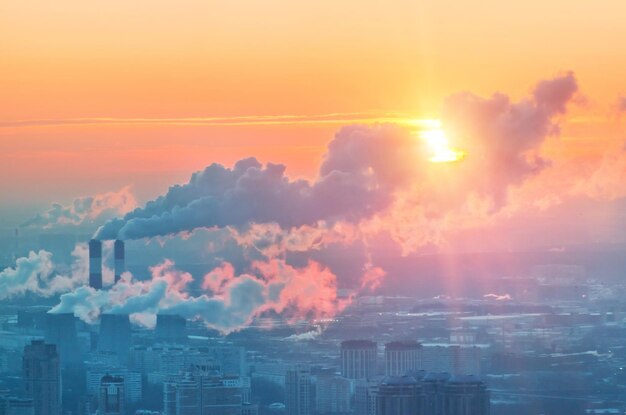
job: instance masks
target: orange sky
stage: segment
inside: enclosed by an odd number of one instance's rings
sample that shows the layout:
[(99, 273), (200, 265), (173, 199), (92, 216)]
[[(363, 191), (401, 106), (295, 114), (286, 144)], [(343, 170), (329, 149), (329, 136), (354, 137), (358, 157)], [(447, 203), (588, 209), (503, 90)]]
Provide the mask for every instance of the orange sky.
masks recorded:
[[(626, 49), (621, 43), (626, 37), (626, 4), (621, 0), (579, 1), (416, 1), (320, 0), (316, 1), (238, 0), (223, 1), (101, 0), (88, 1), (0, 0), (0, 191), (6, 204), (71, 200), (74, 196), (112, 190), (133, 183), (140, 198), (155, 195), (171, 183), (185, 180), (190, 173), (214, 161), (230, 164), (244, 155), (286, 163), (290, 175), (310, 175), (317, 166), (326, 143), (342, 122), (324, 123), (316, 122), (237, 126), (182, 125), (153, 122), (138, 125), (102, 124), (69, 125), (66, 121), (81, 118), (143, 118), (232, 117), (254, 115), (376, 114), (401, 113), (417, 118), (437, 118), (444, 97), (465, 89), (484, 96), (500, 90), (519, 99), (536, 81), (569, 69), (575, 72), (587, 101), (574, 115), (600, 117), (600, 121), (567, 123), (564, 136), (573, 144), (568, 151), (585, 155), (620, 135), (607, 119), (624, 88), (623, 75), (626, 71)], [(10, 122), (47, 120), (44, 126), (13, 126)], [(346, 115), (347, 121), (360, 117)]]

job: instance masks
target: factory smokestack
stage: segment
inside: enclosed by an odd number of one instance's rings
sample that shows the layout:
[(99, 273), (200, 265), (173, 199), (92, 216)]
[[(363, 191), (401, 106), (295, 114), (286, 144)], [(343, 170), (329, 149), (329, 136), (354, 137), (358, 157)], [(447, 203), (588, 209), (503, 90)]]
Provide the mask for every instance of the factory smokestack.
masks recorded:
[(114, 274), (115, 282), (116, 283), (120, 280), (122, 272), (125, 272), (125, 245), (124, 241), (120, 240), (115, 240), (114, 245), (114, 266), (115, 270)]
[(97, 289), (102, 289), (102, 242), (95, 239), (89, 240), (89, 283), (90, 287)]

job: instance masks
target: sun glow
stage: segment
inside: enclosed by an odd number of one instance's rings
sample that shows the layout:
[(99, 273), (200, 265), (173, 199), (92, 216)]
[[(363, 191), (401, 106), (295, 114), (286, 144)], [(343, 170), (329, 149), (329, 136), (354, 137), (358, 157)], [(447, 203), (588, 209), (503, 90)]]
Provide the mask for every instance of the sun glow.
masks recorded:
[(422, 131), (418, 134), (420, 138), (425, 141), (430, 151), (429, 161), (435, 163), (443, 163), (452, 162), (460, 160), (464, 157), (465, 153), (457, 149), (451, 148), (444, 131), (439, 128)]

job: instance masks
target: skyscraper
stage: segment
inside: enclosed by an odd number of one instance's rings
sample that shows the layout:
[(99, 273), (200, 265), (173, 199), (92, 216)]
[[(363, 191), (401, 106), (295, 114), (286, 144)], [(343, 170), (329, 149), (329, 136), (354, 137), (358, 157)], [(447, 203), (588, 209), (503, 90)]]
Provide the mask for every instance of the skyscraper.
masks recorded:
[(100, 385), (98, 401), (98, 409), (99, 415), (124, 415), (125, 401), (124, 378), (110, 375), (106, 375), (102, 377)]
[(376, 375), (377, 351), (377, 346), (375, 342), (364, 340), (349, 340), (341, 343), (341, 372), (343, 376), (349, 379), (368, 379)]
[(42, 340), (33, 340), (30, 345), (25, 346), (22, 362), (25, 396), (33, 400), (34, 415), (60, 415), (61, 411), (61, 380), (59, 356), (55, 345), (46, 343)]
[(106, 313), (101, 315), (99, 336), (98, 343), (98, 351), (114, 352), (117, 356), (120, 364), (126, 364), (128, 360), (128, 356), (131, 345), (131, 328), (128, 314), (112, 314)]
[(71, 313), (46, 313), (46, 324), (44, 333), (45, 343), (56, 345), (56, 349), (60, 359), (61, 366), (65, 368), (83, 360), (80, 350), (77, 331), (76, 327), (77, 321), (76, 317)]
[(316, 413), (321, 414), (334, 414), (332, 415), (348, 414), (351, 409), (351, 385), (352, 381), (343, 377), (337, 376), (318, 376), (315, 386), (316, 393), (315, 396), (315, 405)]
[(444, 415), (490, 415), (490, 400), (489, 393), (486, 388), (485, 384), (476, 377), (467, 375), (469, 376), (455, 376), (448, 381), (444, 388)]
[(120, 240), (115, 240), (114, 245), (114, 272), (115, 284), (119, 281), (123, 272), (125, 272), (125, 245), (124, 241)]
[(378, 388), (380, 383), (380, 379), (370, 379), (366, 380), (358, 380), (355, 385), (354, 402), (355, 414), (366, 415), (376, 415), (376, 396), (378, 392)]
[(102, 242), (92, 238), (89, 242), (89, 286), (96, 289), (102, 289)]
[(301, 365), (297, 365), (288, 369), (286, 373), (285, 384), (285, 399), (286, 415), (313, 415), (312, 379), (310, 370), (307, 366)]
[(421, 400), (420, 385), (416, 379), (411, 376), (395, 376), (393, 377), (386, 377), (380, 385), (376, 398), (376, 415), (422, 415), (421, 406), (422, 402)]
[(421, 348), (420, 344), (414, 341), (399, 341), (385, 344), (385, 376), (403, 376), (409, 371), (413, 371), (418, 370), (421, 366)]

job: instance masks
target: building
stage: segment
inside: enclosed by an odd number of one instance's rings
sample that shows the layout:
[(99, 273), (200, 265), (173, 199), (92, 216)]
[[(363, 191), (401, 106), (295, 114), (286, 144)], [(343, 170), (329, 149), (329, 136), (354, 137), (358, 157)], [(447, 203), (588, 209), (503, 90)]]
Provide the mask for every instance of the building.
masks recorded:
[(126, 271), (125, 260), (125, 246), (124, 241), (120, 240), (115, 240), (114, 245), (114, 282), (117, 283), (121, 278), (122, 273)]
[(358, 380), (355, 385), (354, 402), (355, 414), (368, 415), (376, 415), (376, 397), (378, 393), (378, 388), (381, 381), (378, 379), (370, 379), (366, 380)]
[(124, 399), (126, 404), (135, 403), (140, 401), (142, 396), (142, 378), (139, 372), (130, 371), (124, 368), (114, 368), (110, 366), (96, 365), (90, 364), (86, 372), (86, 387), (87, 393), (93, 396), (98, 396), (100, 390), (103, 377), (108, 376), (122, 379), (124, 384)]
[(105, 352), (112, 352), (116, 354), (120, 364), (126, 365), (128, 361), (129, 350), (131, 346), (131, 326), (128, 314), (101, 314), (98, 343), (98, 350)]
[(423, 401), (423, 412), (426, 414), (439, 415), (443, 415), (444, 413), (445, 387), (451, 376), (449, 373), (442, 372), (438, 373), (429, 373), (424, 376), (421, 381), (424, 400)]
[(414, 341), (399, 341), (385, 344), (385, 376), (403, 376), (408, 372), (418, 370), (421, 366), (421, 345)]
[(341, 343), (341, 372), (344, 377), (350, 379), (368, 379), (376, 376), (377, 354), (377, 346), (375, 342), (364, 340), (349, 340)]
[(422, 363), (420, 368), (427, 372), (447, 372), (454, 375), (476, 375), (480, 374), (481, 347), (475, 345), (455, 344), (424, 344), (421, 350), (421, 361)]
[(256, 406), (248, 404), (249, 394), (249, 382), (236, 376), (223, 376), (214, 371), (201, 368), (193, 368), (193, 370), (177, 376), (170, 377), (164, 384), (164, 415), (242, 415), (245, 409), (251, 414)]
[(258, 404), (244, 403), (242, 410), (241, 415), (258, 415)]
[(157, 314), (157, 320), (155, 330), (155, 339), (157, 342), (178, 344), (183, 344), (187, 343), (186, 319), (181, 316), (173, 314)]
[(34, 403), (33, 399), (25, 398), (10, 397), (6, 397), (0, 396), (0, 415), (34, 415)]
[(375, 392), (376, 398), (376, 415), (490, 415), (490, 410), (489, 394), (484, 383), (474, 376), (451, 376), (446, 373), (425, 373), (420, 371), (407, 376), (397, 377), (386, 377), (379, 385)]
[(30, 345), (25, 346), (22, 362), (22, 376), (24, 384), (25, 397), (33, 400), (33, 409), (34, 415), (61, 415), (61, 377), (59, 356), (55, 345), (45, 343), (43, 340), (33, 340)]
[(218, 364), (219, 364), (221, 372), (226, 375), (231, 375), (244, 376), (247, 374), (246, 355), (245, 348), (237, 346), (225, 345), (221, 346), (210, 346), (207, 351), (208, 357)]
[(318, 376), (315, 385), (315, 409), (317, 414), (334, 414), (332, 415), (348, 414), (351, 410), (351, 390), (352, 388), (351, 381), (340, 376)]
[(123, 415), (125, 410), (125, 397), (124, 378), (110, 375), (106, 375), (101, 378), (98, 399), (98, 415)]
[(66, 367), (74, 365), (82, 361), (82, 354), (77, 329), (77, 318), (71, 313), (47, 313), (46, 324), (44, 332), (44, 338), (46, 343), (55, 345), (62, 367)]
[(92, 238), (89, 242), (89, 286), (95, 289), (102, 289), (102, 242)]
[(444, 385), (444, 415), (490, 415), (490, 399), (489, 394), (484, 383), (474, 376), (454, 376)]
[(285, 378), (285, 399), (286, 415), (313, 415), (313, 398), (312, 394), (313, 390), (312, 378), (310, 370), (307, 366), (301, 365), (296, 365), (287, 370)]
[(417, 380), (411, 376), (398, 376), (396, 377), (386, 377), (380, 385), (376, 397), (376, 415), (414, 415), (423, 414), (421, 407), (422, 403), (421, 396), (421, 386)]

